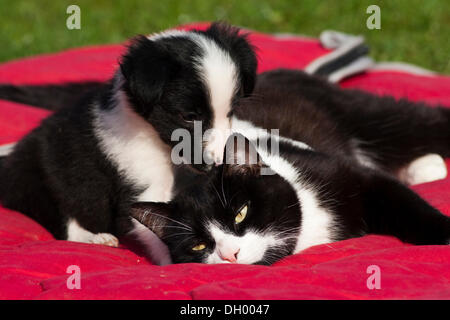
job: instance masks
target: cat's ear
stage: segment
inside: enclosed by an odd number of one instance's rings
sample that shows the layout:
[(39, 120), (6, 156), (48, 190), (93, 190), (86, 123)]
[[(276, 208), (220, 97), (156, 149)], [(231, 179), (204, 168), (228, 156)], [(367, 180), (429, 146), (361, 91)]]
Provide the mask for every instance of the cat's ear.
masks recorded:
[(147, 109), (160, 99), (168, 82), (177, 72), (179, 68), (179, 64), (175, 59), (172, 54), (163, 44), (156, 41), (153, 41), (142, 35), (140, 35), (131, 40), (127, 51), (120, 61), (120, 70), (124, 79), (123, 87), (134, 103), (136, 108), (145, 108)]
[(238, 133), (233, 133), (228, 139), (226, 143), (223, 160), (224, 166), (224, 174), (233, 175), (231, 174), (250, 175), (258, 175), (261, 173), (261, 169), (263, 165), (261, 158), (252, 142), (250, 141), (243, 135)]
[(137, 202), (132, 205), (130, 215), (153, 232), (160, 238), (163, 237), (166, 227), (170, 221), (169, 217), (172, 211), (170, 206), (168, 203), (156, 202)]

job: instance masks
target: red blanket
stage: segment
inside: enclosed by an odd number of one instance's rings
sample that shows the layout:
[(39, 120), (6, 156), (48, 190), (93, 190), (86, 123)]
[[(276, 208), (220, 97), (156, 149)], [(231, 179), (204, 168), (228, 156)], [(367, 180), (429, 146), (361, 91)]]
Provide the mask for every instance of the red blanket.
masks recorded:
[[(450, 299), (450, 246), (411, 246), (391, 237), (373, 235), (314, 247), (284, 259), (272, 266), (182, 264), (159, 267), (125, 247), (117, 248), (55, 240), (44, 228), (22, 214), (0, 208), (0, 298), (5, 299), (381, 299)], [(25, 59), (0, 65), (0, 82), (20, 84), (38, 84), (88, 80), (106, 80), (111, 76), (123, 47), (118, 44), (69, 50), (61, 53)], [(386, 94), (450, 106), (450, 78), (442, 76), (426, 76), (391, 70), (373, 70), (345, 81), (341, 85), (345, 87), (359, 88), (379, 94)], [(254, 33), (249, 38), (259, 50), (259, 71), (282, 67), (301, 69), (314, 59), (326, 53), (317, 40), (286, 35), (276, 36)], [(0, 144), (16, 141), (39, 123), (49, 112), (27, 106), (0, 100)], [(444, 213), (450, 215), (450, 179), (443, 180), (413, 187), (419, 194)], [(81, 274), (81, 289), (69, 289), (67, 268), (72, 265), (79, 266)], [(373, 277), (380, 275), (380, 289), (373, 288)], [(374, 274), (370, 266), (377, 266), (380, 273)]]

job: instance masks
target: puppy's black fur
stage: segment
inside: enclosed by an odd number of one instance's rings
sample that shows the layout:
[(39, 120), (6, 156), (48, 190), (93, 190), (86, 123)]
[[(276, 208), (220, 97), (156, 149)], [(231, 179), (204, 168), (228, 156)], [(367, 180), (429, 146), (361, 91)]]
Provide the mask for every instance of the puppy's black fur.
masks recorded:
[[(67, 239), (66, 225), (70, 218), (75, 218), (79, 225), (93, 233), (107, 232), (120, 235), (130, 230), (129, 206), (143, 190), (142, 186), (135, 185), (132, 178), (119, 171), (113, 160), (108, 158), (101, 146), (97, 132), (96, 113), (109, 111), (122, 107), (117, 95), (122, 90), (133, 111), (157, 131), (160, 140), (170, 147), (176, 143), (170, 140), (173, 129), (184, 128), (192, 133), (194, 120), (202, 121), (204, 131), (211, 126), (213, 110), (208, 99), (210, 95), (195, 64), (204, 53), (197, 43), (184, 36), (159, 37), (156, 41), (140, 35), (130, 42), (128, 50), (120, 62), (120, 69), (111, 81), (104, 83), (72, 84), (65, 87), (50, 86), (46, 88), (33, 86), (19, 88), (6, 85), (0, 87), (0, 97), (44, 107), (57, 111), (17, 144), (12, 154), (2, 160), (0, 171), (0, 200), (3, 206), (25, 213), (46, 227), (59, 239)], [(205, 31), (189, 31), (213, 41), (229, 55), (237, 66), (238, 87), (233, 102), (252, 91), (255, 82), (256, 58), (252, 48), (245, 36), (240, 34), (238, 29), (222, 24), (213, 24)], [(148, 166), (153, 166), (150, 159)]]
[[(333, 227), (334, 241), (374, 233), (393, 235), (404, 241), (419, 244), (447, 244), (450, 237), (450, 219), (440, 213), (396, 179), (399, 170), (417, 158), (430, 153), (437, 153), (445, 157), (450, 156), (450, 110), (441, 106), (430, 107), (425, 104), (372, 95), (358, 90), (343, 90), (318, 78), (298, 71), (282, 70), (268, 72), (258, 76), (254, 93), (249, 95), (254, 83), (252, 72), (255, 62), (251, 55), (244, 56), (250, 47), (231, 34), (218, 38), (219, 31), (211, 30), (208, 35), (232, 53), (233, 58), (241, 64), (239, 77), (243, 82), (233, 108), (234, 118), (248, 121), (261, 128), (280, 130), (280, 135), (308, 144), (314, 150), (301, 150), (287, 143), (280, 143), (280, 155), (302, 173), (310, 186), (316, 190), (321, 205), (333, 212), (337, 222)], [(1, 173), (10, 178), (0, 192), (21, 211), (30, 212), (38, 204), (43, 215), (34, 217), (63, 239), (64, 231), (60, 221), (52, 218), (62, 212), (76, 212), (81, 224), (94, 232), (118, 232), (117, 223), (129, 213), (131, 202), (140, 191), (125, 183), (115, 168), (98, 149), (93, 131), (81, 123), (93, 121), (88, 110), (74, 109), (56, 114), (32, 134), (19, 143), (14, 154), (5, 160), (4, 168), (19, 168)], [(295, 229), (300, 227), (302, 208), (295, 194), (296, 190), (280, 176), (260, 176), (257, 168), (241, 168), (225, 164), (214, 168), (205, 176), (182, 166), (176, 171), (175, 198), (169, 203), (143, 203), (134, 205), (130, 213), (147, 225), (168, 244), (174, 262), (202, 262), (206, 254), (214, 249), (216, 245), (205, 228), (204, 221), (212, 218), (237, 235), (242, 235), (246, 227), (263, 230), (268, 226), (287, 235), (285, 246), (268, 250), (264, 258), (256, 263), (269, 264), (293, 252)], [(193, 85), (179, 88), (180, 82), (171, 83), (172, 75), (177, 73), (177, 64), (172, 61), (165, 67), (158, 65), (154, 69), (140, 69), (129, 61), (121, 66), (127, 82), (123, 87), (139, 114), (157, 127), (163, 140), (168, 142), (168, 134), (174, 126), (188, 127), (181, 119), (193, 117), (208, 123), (206, 102), (201, 95), (193, 94), (186, 100), (195, 108), (185, 113), (180, 101), (186, 98), (186, 92), (194, 92), (203, 85), (187, 77), (181, 80)], [(147, 56), (140, 51), (149, 45), (144, 38), (137, 38), (128, 51), (137, 57), (140, 65), (149, 63)], [(110, 103), (113, 92), (113, 83), (105, 85), (98, 98), (104, 108), (114, 108)], [(247, 221), (237, 228), (233, 221), (236, 211), (245, 203), (250, 203)], [(174, 39), (169, 39), (156, 50), (155, 60), (162, 64), (167, 58), (161, 51), (176, 47)], [(160, 216), (169, 217), (191, 227), (196, 237), (190, 238), (175, 231), (181, 225)], [(149, 90), (143, 83), (152, 83), (148, 77), (149, 72), (158, 72), (158, 79)], [(202, 252), (192, 252), (191, 248), (198, 242), (207, 243), (207, 249)], [(166, 115), (166, 107), (179, 118), (167, 122), (159, 120)], [(93, 210), (114, 212), (112, 216), (92, 214)], [(61, 210), (55, 203), (67, 204)], [(48, 190), (48, 185), (60, 188)], [(22, 190), (13, 194), (8, 190)], [(70, 151), (62, 152), (67, 145)], [(46, 164), (44, 173), (41, 162)], [(60, 169), (60, 163), (68, 164)], [(59, 191), (63, 186), (67, 193)]]

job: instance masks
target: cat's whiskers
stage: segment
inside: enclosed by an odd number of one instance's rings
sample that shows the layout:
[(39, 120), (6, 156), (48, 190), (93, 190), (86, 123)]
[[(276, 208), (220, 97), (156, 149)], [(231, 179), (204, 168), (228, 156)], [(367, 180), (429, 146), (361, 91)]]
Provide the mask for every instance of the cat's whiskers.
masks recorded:
[(222, 171), (221, 180), (221, 185), (223, 198), (226, 205), (227, 205), (227, 202), (224, 190), (224, 175)]
[(283, 258), (284, 254), (282, 255), (281, 255), (278, 253), (273, 252), (269, 252), (265, 254), (265, 255), (261, 261), (266, 265), (271, 265), (276, 262)]
[(193, 238), (194, 238), (195, 235), (191, 235), (193, 236), (190, 236), (186, 238), (179, 243), (178, 244), (173, 250), (176, 251), (184, 242)]
[(221, 203), (223, 207), (224, 208), (225, 208), (225, 204), (222, 200), (218, 191), (215, 186), (211, 181), (210, 183), (212, 186), (217, 195), (217, 196)]
[(295, 205), (300, 205), (300, 201), (297, 201), (297, 202), (287, 206), (283, 209), (283, 212), (287, 210), (292, 207), (297, 206)]
[(175, 226), (159, 225), (152, 225), (152, 228), (174, 228), (188, 231), (192, 231), (191, 230), (184, 227), (179, 226)]
[(190, 235), (194, 233), (190, 232), (188, 233), (179, 233), (171, 234), (167, 236), (163, 236), (162, 239), (166, 239), (171, 237), (185, 235)]
[(159, 217), (164, 218), (171, 221), (179, 224), (187, 228), (187, 230), (192, 231), (193, 231), (191, 227), (179, 221), (162, 215), (152, 212), (151, 214)]
[(275, 233), (274, 236), (275, 238), (281, 240), (279, 241), (284, 241), (289, 239), (292, 238), (297, 238), (300, 230), (300, 227), (295, 227), (289, 229), (280, 231)]
[(235, 196), (239, 194), (241, 192), (239, 189), (229, 200), (230, 204), (231, 203)]

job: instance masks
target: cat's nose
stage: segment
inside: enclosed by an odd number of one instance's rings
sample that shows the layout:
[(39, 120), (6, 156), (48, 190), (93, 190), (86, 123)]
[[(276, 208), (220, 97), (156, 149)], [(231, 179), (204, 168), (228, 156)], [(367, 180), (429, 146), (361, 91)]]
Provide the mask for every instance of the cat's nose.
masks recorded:
[(236, 263), (240, 249), (239, 248), (236, 250), (225, 250), (219, 251), (219, 255), (222, 260), (227, 261), (232, 263)]

